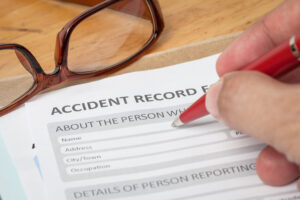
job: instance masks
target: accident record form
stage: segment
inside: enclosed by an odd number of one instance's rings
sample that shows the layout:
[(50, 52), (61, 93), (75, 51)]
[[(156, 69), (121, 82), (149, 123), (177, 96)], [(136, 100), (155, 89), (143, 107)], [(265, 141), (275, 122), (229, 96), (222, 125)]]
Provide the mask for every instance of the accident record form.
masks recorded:
[(265, 146), (262, 142), (252, 138), (240, 132), (233, 130), (217, 122), (210, 116), (198, 120), (182, 128), (175, 128), (171, 126), (172, 121), (192, 103), (205, 93), (211, 84), (217, 81), (218, 77), (214, 69), (217, 56), (212, 56), (203, 59), (155, 70), (131, 73), (81, 85), (74, 86), (42, 95), (26, 105), (26, 109), (36, 144), (44, 182), (46, 186), (48, 199), (83, 200), (118, 199), (252, 199), (270, 199), (299, 198), (295, 184), (284, 187), (274, 188), (264, 185), (257, 176), (255, 162), (259, 152)]

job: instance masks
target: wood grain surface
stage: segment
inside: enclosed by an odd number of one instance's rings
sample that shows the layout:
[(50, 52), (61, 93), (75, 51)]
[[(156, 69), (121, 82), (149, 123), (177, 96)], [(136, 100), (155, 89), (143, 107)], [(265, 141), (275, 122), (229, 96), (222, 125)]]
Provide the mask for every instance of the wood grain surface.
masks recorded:
[[(165, 23), (165, 29), (157, 44), (152, 48), (151, 52), (159, 52), (206, 40), (220, 36), (242, 31), (251, 25), (268, 12), (280, 4), (284, 0), (159, 0), (164, 17)], [(0, 43), (18, 43), (23, 45), (33, 53), (45, 71), (52, 71), (54, 68), (54, 53), (56, 34), (64, 25), (69, 20), (87, 8), (86, 6), (61, 1), (49, 0), (0, 0)], [(0, 70), (0, 78), (19, 75), (23, 73), (23, 70), (14, 70), (13, 73), (8, 70)], [(6, 59), (1, 57), (0, 59)]]

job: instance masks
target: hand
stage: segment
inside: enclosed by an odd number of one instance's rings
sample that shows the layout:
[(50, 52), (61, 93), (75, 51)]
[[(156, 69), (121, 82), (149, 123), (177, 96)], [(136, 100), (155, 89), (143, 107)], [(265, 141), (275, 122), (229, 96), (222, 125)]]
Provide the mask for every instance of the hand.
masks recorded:
[[(300, 31), (300, 0), (286, 0), (283, 4), (267, 15), (243, 33), (219, 58), (217, 64), (217, 71), (221, 79), (208, 91), (206, 99), (206, 105), (208, 110), (217, 120), (221, 121), (230, 127), (257, 138), (269, 144), (260, 154), (257, 160), (257, 172), (261, 179), (267, 184), (279, 186), (287, 184), (297, 179), (300, 174), (299, 165), (300, 167), (300, 84), (295, 84), (300, 82), (300, 67), (285, 76), (282, 80), (278, 81), (258, 72), (231, 72), (240, 68), (274, 48), (277, 45), (286, 40)], [(300, 180), (298, 180), (298, 188), (300, 188)]]

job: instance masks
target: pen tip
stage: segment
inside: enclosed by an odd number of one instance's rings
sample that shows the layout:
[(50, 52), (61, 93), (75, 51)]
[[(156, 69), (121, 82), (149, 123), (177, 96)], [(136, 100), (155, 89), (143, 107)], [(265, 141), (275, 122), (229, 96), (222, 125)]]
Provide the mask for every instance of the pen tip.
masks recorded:
[(177, 118), (174, 122), (173, 120), (172, 126), (175, 127), (179, 127), (185, 124), (179, 119), (181, 118)]

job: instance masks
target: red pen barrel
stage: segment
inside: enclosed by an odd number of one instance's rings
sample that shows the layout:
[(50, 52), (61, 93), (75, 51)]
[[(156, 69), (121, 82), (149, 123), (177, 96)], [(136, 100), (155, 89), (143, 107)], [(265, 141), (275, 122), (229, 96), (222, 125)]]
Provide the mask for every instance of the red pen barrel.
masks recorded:
[(205, 106), (205, 101), (206, 95), (204, 95), (195, 102), (187, 109), (181, 114), (179, 118), (180, 118), (181, 122), (185, 123), (184, 124), (194, 120), (198, 118), (209, 114)]
[(251, 70), (258, 71), (273, 77), (275, 78), (286, 73), (292, 69), (297, 65), (299, 64), (299, 62), (297, 58), (293, 53), (289, 44), (289, 41), (286, 41), (258, 59), (255, 60), (249, 64), (239, 70), (243, 71), (246, 70)]

